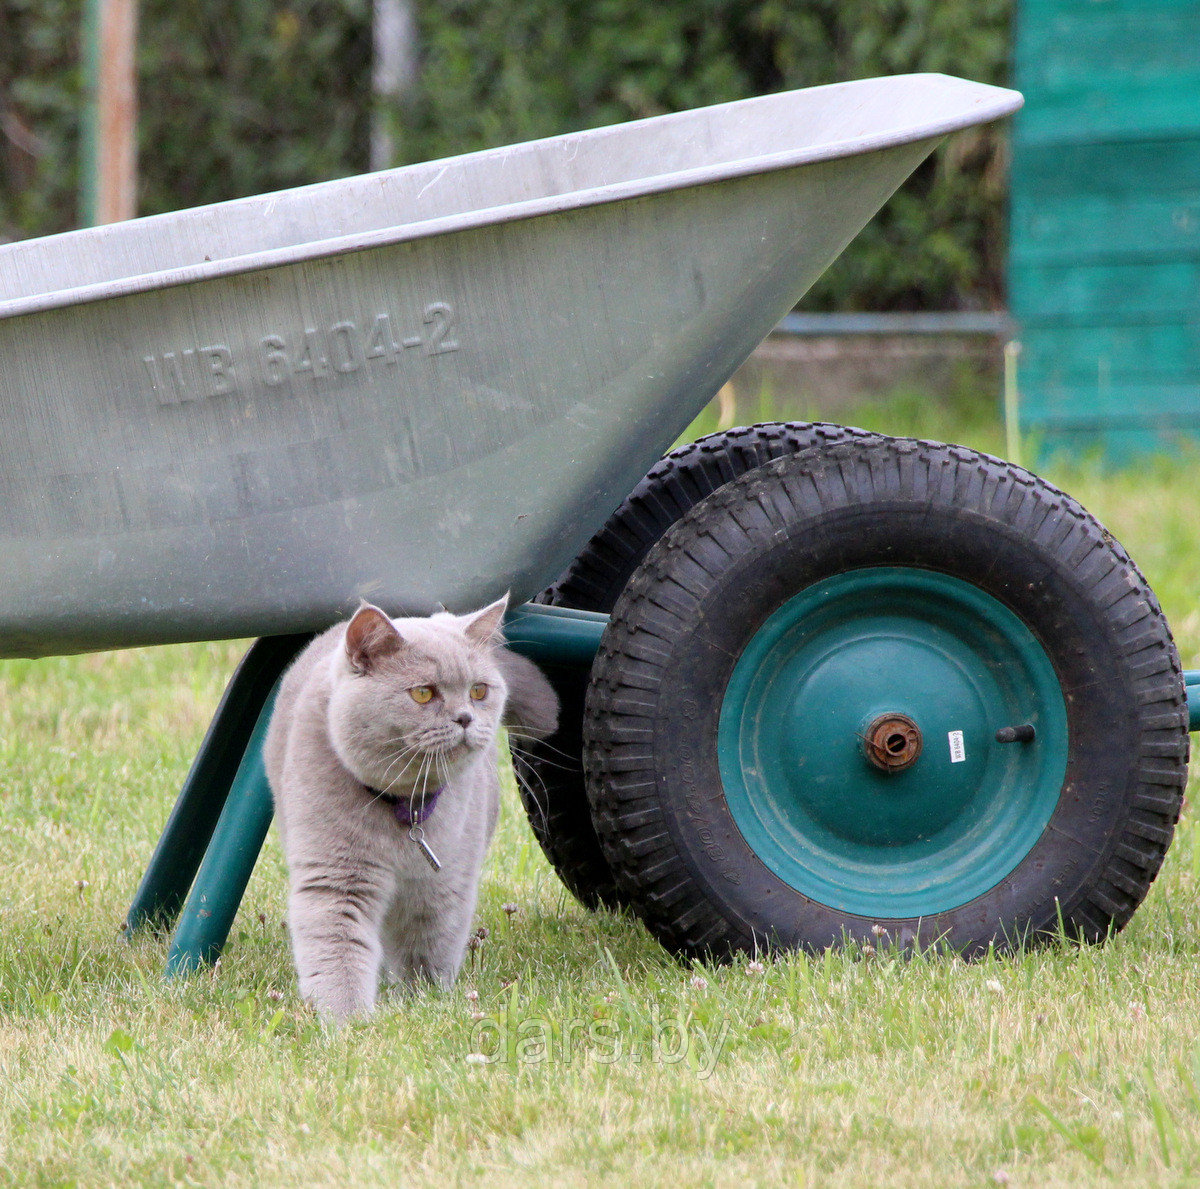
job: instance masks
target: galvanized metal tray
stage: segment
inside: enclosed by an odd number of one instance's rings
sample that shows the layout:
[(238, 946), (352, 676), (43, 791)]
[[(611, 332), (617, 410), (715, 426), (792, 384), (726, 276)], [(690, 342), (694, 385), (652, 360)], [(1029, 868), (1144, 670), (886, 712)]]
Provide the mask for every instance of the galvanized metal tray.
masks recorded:
[(0, 656), (47, 654), (148, 643), (305, 631), (332, 621), (363, 595), (395, 612), (478, 605), (506, 590), (523, 600), (552, 579), (666, 447), (944, 134), (1015, 110), (1017, 93), (937, 75), (912, 75), (786, 93), (0, 247)]

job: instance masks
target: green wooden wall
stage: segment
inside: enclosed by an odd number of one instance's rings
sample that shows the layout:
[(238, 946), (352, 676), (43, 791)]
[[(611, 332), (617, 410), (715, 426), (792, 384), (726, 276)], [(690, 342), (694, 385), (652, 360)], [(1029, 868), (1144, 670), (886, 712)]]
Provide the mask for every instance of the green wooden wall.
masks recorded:
[(1023, 420), (1040, 437), (1044, 451), (1101, 449), (1116, 461), (1190, 437), (1200, 439), (1200, 0), (1018, 0), (1014, 82), (1027, 99), (1014, 124), (1009, 278), (1010, 304), (1022, 345), (1019, 374)]

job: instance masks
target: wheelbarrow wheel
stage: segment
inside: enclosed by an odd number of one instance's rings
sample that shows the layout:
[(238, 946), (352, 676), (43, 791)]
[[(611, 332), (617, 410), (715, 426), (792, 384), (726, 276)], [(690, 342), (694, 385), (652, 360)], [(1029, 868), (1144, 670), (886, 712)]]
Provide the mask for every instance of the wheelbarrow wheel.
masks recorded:
[(1186, 701), (1178, 657), (1159, 605), (1138, 569), (1105, 529), (1071, 498), (1016, 466), (963, 448), (877, 437), (843, 442), (777, 460), (721, 488), (690, 510), (654, 547), (617, 601), (595, 665), (584, 718), (585, 766), (598, 836), (619, 887), (656, 935), (675, 952), (723, 956), (773, 947), (820, 949), (843, 943), (944, 946), (971, 956), (1056, 935), (1097, 942), (1127, 922), (1158, 871), (1179, 813), (1188, 756)]
[[(870, 437), (865, 431), (827, 423), (763, 423), (712, 434), (674, 450), (659, 461), (609, 518), (555, 584), (536, 597), (535, 602), (609, 613), (630, 577), (659, 538), (694, 505), (726, 483), (767, 462), (817, 446)], [(560, 728), (556, 735), (542, 744), (514, 750), (514, 769), (522, 802), (540, 847), (570, 892), (587, 907), (618, 907), (624, 903), (598, 841), (588, 805), (582, 766), (582, 718), (589, 673), (575, 667), (544, 667), (560, 698)]]

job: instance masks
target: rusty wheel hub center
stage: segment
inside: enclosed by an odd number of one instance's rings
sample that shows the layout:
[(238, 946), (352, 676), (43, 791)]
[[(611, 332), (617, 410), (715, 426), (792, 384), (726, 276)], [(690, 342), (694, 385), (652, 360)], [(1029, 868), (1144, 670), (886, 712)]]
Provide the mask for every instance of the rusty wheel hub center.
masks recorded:
[(921, 754), (922, 746), (922, 735), (916, 723), (906, 715), (895, 713), (880, 716), (869, 725), (864, 735), (864, 751), (869, 762), (880, 770), (891, 773), (902, 771), (912, 766)]

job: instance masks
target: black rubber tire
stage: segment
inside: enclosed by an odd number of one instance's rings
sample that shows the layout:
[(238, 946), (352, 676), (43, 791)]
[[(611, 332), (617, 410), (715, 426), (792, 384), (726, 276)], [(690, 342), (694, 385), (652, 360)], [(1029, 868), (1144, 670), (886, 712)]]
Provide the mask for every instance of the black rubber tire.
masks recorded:
[(534, 601), (608, 613), (640, 564), (665, 532), (698, 503), (725, 484), (773, 460), (847, 440), (867, 440), (876, 435), (857, 428), (824, 423), (788, 422), (756, 424), (713, 433), (672, 451), (657, 462), (578, 555), (559, 579)]
[[(558, 581), (535, 598), (535, 602), (609, 613), (628, 580), (660, 537), (698, 502), (729, 481), (776, 458), (847, 439), (863, 440), (870, 436), (866, 431), (828, 423), (763, 423), (715, 433), (674, 450), (658, 462), (582, 550)], [(514, 753), (514, 769), (522, 802), (540, 848), (571, 893), (588, 908), (620, 908), (624, 903), (597, 839), (588, 803), (582, 765), (582, 718), (589, 673), (574, 667), (544, 667), (560, 698), (560, 729), (553, 738)]]
[[(1017, 466), (961, 447), (878, 438), (840, 443), (773, 462), (727, 485), (691, 509), (656, 545), (617, 601), (596, 662), (584, 716), (585, 766), (597, 834), (621, 890), (663, 945), (681, 954), (722, 957), (774, 947), (820, 950), (847, 940), (879, 945), (879, 925), (892, 944), (947, 947), (968, 956), (1058, 934), (1095, 942), (1125, 925), (1157, 874), (1178, 817), (1188, 768), (1187, 709), (1178, 656), (1159, 605), (1141, 573), (1108, 532), (1075, 501)], [(717, 761), (717, 724), (725, 689), (736, 660), (767, 617), (797, 592), (839, 573), (880, 565), (930, 569), (967, 581), (1016, 613), (1039, 641), (1059, 680), (1068, 716), (1066, 775), (1049, 823), (1029, 852), (995, 887), (969, 902), (925, 918), (891, 919), (846, 914), (802, 895), (767, 868), (739, 832), (726, 801)]]
[(621, 908), (624, 903), (600, 847), (590, 815), (582, 762), (582, 721), (589, 671), (576, 667), (541, 664), (541, 668), (559, 696), (559, 727), (554, 735), (542, 741), (510, 747), (518, 791), (536, 841), (568, 891), (589, 910)]

